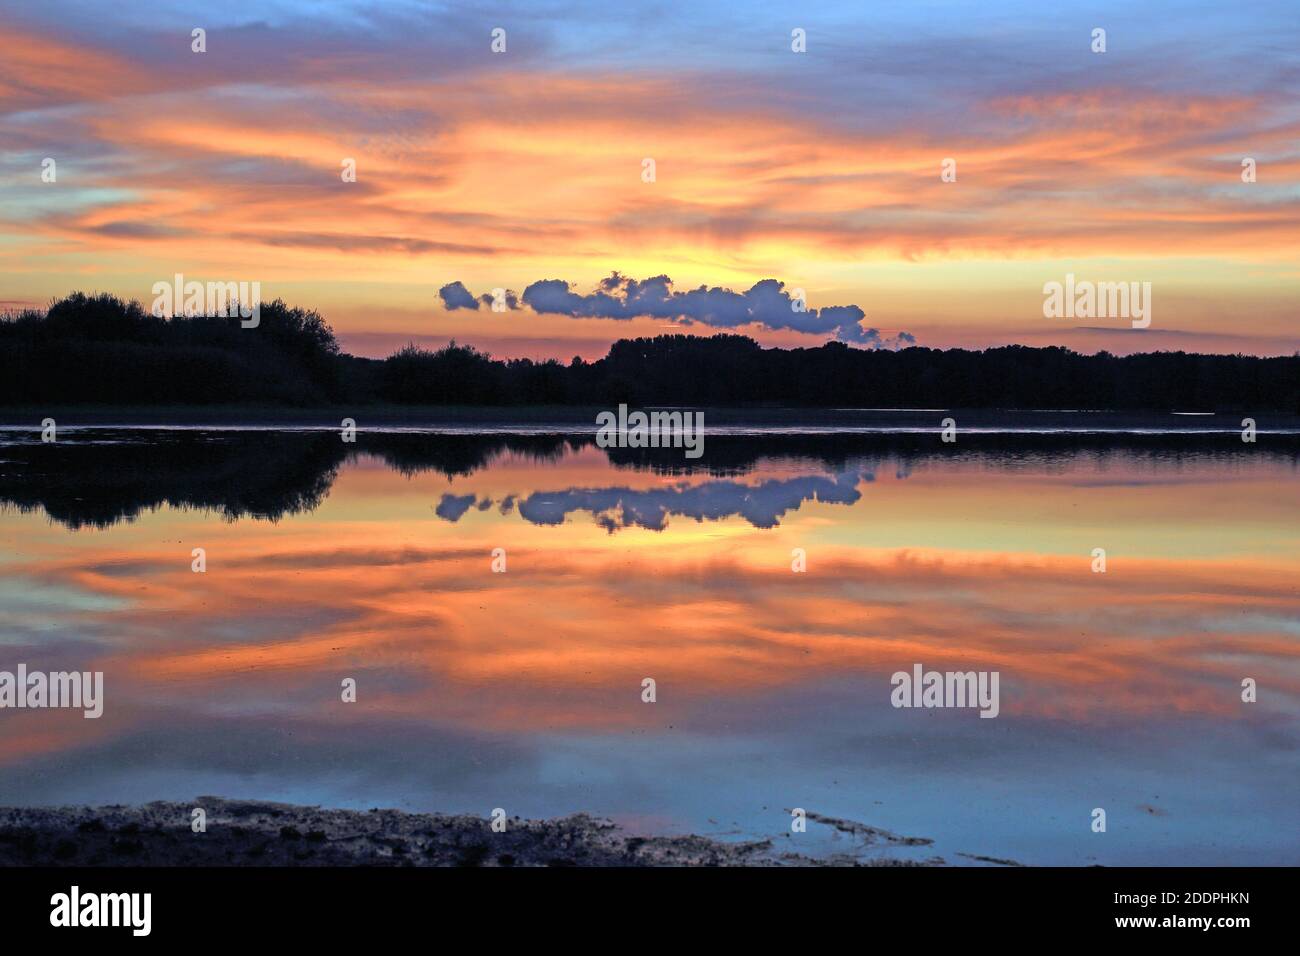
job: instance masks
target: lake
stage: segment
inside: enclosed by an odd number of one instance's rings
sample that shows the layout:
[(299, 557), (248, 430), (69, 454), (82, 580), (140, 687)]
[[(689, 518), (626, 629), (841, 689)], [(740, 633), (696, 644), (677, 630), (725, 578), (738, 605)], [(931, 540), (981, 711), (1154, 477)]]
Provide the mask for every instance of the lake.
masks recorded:
[[(66, 429), (49, 445), (32, 428), (0, 430), (0, 669), (103, 671), (104, 715), (90, 720), (76, 710), (0, 710), (0, 805), (136, 803), (211, 795), (332, 806), (548, 817), (586, 810), (643, 833), (699, 833), (726, 840), (772, 838), (776, 849), (974, 864), (984, 856), (1035, 864), (1300, 864), (1300, 494), (1300, 435), (1178, 434), (963, 434), (953, 445), (914, 431), (709, 433), (701, 459), (670, 449), (599, 449), (588, 431), (537, 428), (361, 430), (354, 444), (317, 429)], [(891, 675), (914, 669), (999, 674), (997, 717), (966, 707), (894, 707)], [(891, 844), (810, 819), (806, 833), (791, 832), (793, 808), (934, 841), (922, 846)], [(1243, 701), (1244, 679), (1255, 680), (1257, 700)]]

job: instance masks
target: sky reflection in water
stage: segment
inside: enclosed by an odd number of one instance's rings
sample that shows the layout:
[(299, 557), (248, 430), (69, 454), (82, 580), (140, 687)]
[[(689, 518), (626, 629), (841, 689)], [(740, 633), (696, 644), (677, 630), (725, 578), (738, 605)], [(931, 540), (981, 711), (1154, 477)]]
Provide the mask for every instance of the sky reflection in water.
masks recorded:
[[(0, 712), (0, 805), (133, 802), (208, 794), (334, 805), (544, 816), (587, 810), (641, 830), (774, 838), (779, 848), (849, 850), (852, 840), (812, 823), (807, 837), (790, 836), (788, 808), (797, 807), (935, 840), (934, 847), (885, 853), (963, 862), (962, 852), (1040, 863), (1298, 863), (1296, 717), (1300, 700), (1300, 533), (1296, 438), (1279, 450), (1194, 439), (990, 440), (939, 450), (933, 436), (719, 441), (700, 463), (599, 450), (583, 439), (392, 436), (345, 447), (331, 435), (164, 435), (128, 431), (85, 433), (52, 447), (24, 442), (0, 447), (0, 668), (105, 670), (107, 706), (97, 722), (63, 711)], [(999, 670), (1002, 714), (891, 708), (889, 675), (919, 662), (932, 670)], [(1240, 680), (1259, 680), (1259, 703), (1241, 703)], [(1107, 808), (1108, 833), (1090, 833), (1091, 808)], [(342, 678), (357, 678), (358, 703), (340, 702)], [(207, 549), (208, 573), (191, 573), (191, 548)], [(508, 572), (490, 573), (491, 549), (506, 548)], [(1108, 573), (1090, 573), (1094, 547), (1107, 548)], [(640, 702), (643, 677), (658, 681), (658, 703)], [(791, 549), (806, 549), (808, 573), (791, 573)]]

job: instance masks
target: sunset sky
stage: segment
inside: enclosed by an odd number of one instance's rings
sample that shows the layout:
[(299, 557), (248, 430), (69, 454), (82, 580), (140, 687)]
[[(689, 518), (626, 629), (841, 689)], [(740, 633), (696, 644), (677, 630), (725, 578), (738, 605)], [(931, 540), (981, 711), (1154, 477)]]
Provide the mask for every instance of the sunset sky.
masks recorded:
[[(817, 345), (837, 337), (860, 347), (914, 341), (928, 347), (1059, 344), (1086, 350), (1294, 353), (1300, 297), (1300, 17), (1293, 2), (1014, 3), (737, 3), (641, 4), (526, 2), (471, 4), (261, 1), (121, 3), (0, 4), (0, 310), (42, 305), (73, 290), (106, 290), (150, 304), (153, 284), (182, 272), (188, 279), (261, 282), (262, 295), (321, 310), (350, 351), (381, 356), (410, 340), (436, 346), (453, 337), (501, 356), (601, 356), (615, 338), (672, 331), (741, 331), (768, 345)], [(528, 296), (512, 311), (448, 307), (438, 290), (459, 282), (474, 296), (551, 280), (585, 297), (612, 273), (641, 282), (667, 275), (678, 293), (705, 286), (743, 293), (765, 279), (806, 291), (810, 314), (764, 305), (749, 322), (723, 294), (697, 296), (693, 322), (667, 313), (617, 318), (537, 310)], [(1152, 326), (1135, 331), (1127, 319), (1044, 319), (1043, 284), (1070, 274), (1085, 280), (1152, 283)], [(957, 182), (940, 181), (943, 159), (957, 160)], [(206, 29), (206, 53), (191, 52), (193, 29)], [(806, 53), (791, 51), (793, 29), (806, 30)], [(506, 30), (506, 52), (491, 52), (493, 29)], [(1245, 157), (1256, 160), (1257, 182), (1241, 181)], [(1106, 53), (1091, 52), (1096, 27), (1106, 29)], [(56, 160), (57, 181), (41, 181), (45, 158)], [(346, 158), (356, 159), (356, 183), (340, 176)], [(642, 181), (645, 158), (655, 160), (655, 181)]]

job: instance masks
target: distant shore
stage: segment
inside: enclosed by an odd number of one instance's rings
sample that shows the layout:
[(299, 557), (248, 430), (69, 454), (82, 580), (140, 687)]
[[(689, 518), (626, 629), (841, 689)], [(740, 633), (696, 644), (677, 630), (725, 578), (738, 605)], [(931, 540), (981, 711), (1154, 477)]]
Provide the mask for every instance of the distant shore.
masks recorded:
[[(469, 431), (479, 427), (500, 432), (514, 428), (524, 432), (595, 433), (597, 413), (608, 409), (598, 406), (546, 405), (524, 406), (425, 406), (379, 405), (298, 407), (255, 405), (165, 406), (80, 406), (0, 407), (0, 428), (40, 429), (42, 421), (52, 417), (59, 427), (295, 428), (337, 429), (345, 418), (353, 419), (359, 431), (369, 427)], [(889, 409), (790, 407), (690, 407), (704, 412), (705, 429), (717, 433), (771, 430), (938, 432), (944, 419), (952, 417), (960, 430), (988, 432), (1187, 432), (1240, 433), (1243, 418), (1253, 418), (1259, 432), (1300, 432), (1300, 416), (1277, 413), (1205, 412), (1194, 410), (1109, 411), (1105, 410)], [(666, 409), (670, 406), (644, 405), (643, 410)]]
[[(814, 858), (776, 847), (773, 841), (724, 842), (697, 835), (644, 837), (629, 835), (611, 822), (582, 814), (551, 820), (506, 819), (504, 832), (493, 831), (490, 818), (383, 810), (358, 811), (201, 797), (190, 803), (155, 802), (140, 806), (61, 808), (0, 808), (0, 866), (606, 866), (629, 867), (684, 866), (878, 866), (941, 865), (939, 857), (917, 862), (853, 853)], [(856, 836), (860, 845), (928, 846), (928, 839), (898, 836), (879, 829), (809, 813), (809, 818)], [(204, 809), (203, 832), (193, 830), (194, 809)], [(1011, 862), (971, 857), (993, 863)]]

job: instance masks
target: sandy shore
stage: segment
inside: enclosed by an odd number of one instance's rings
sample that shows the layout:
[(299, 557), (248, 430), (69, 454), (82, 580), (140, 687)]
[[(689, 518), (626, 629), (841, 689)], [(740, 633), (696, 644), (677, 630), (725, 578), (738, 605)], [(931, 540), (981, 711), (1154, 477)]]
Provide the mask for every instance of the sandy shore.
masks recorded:
[[(859, 852), (815, 858), (777, 848), (771, 840), (732, 843), (699, 836), (631, 837), (610, 822), (582, 814), (553, 820), (508, 819), (505, 832), (494, 833), (486, 817), (415, 814), (394, 810), (355, 811), (200, 797), (190, 804), (156, 802), (140, 806), (61, 808), (0, 808), (0, 866), (250, 866), (733, 866), (918, 865), (861, 853), (863, 846), (926, 846), (929, 839), (898, 836), (863, 824), (808, 816), (859, 836)], [(206, 812), (206, 832), (193, 833), (190, 816), (196, 806)], [(919, 865), (940, 865), (945, 861), (935, 857)]]

